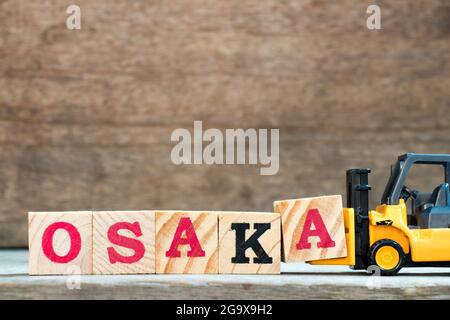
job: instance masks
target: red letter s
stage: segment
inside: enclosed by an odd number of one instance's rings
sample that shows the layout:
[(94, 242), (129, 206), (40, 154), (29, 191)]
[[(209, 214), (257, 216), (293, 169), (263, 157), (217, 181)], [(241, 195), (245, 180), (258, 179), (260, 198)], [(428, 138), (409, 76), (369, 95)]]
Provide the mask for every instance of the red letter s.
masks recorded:
[(142, 232), (140, 226), (138, 222), (131, 223), (125, 222), (118, 222), (110, 227), (108, 231), (108, 238), (111, 243), (117, 245), (134, 250), (135, 253), (131, 256), (125, 256), (121, 255), (112, 247), (108, 247), (107, 252), (108, 250), (109, 259), (111, 264), (118, 262), (127, 264), (131, 264), (139, 261), (144, 256), (145, 252), (145, 248), (142, 242), (138, 240), (126, 237), (118, 234), (119, 229), (125, 229), (130, 231), (134, 233), (136, 237), (142, 236)]

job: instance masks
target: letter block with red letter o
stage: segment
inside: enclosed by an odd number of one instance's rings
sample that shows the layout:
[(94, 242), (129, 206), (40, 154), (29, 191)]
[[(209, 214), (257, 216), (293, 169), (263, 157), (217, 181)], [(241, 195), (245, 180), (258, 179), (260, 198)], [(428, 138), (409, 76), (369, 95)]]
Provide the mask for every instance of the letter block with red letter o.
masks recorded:
[(334, 196), (326, 196), (318, 197), (276, 201), (274, 204), (275, 211), (281, 214), (283, 242), (283, 254), (282, 258), (284, 262), (310, 261), (333, 258), (345, 257), (347, 254), (344, 224), (342, 206), (342, 199), (340, 195)]
[(155, 273), (155, 211), (103, 211), (93, 213), (93, 238), (94, 274), (148, 274)]
[(213, 212), (187, 211), (156, 211), (156, 273), (191, 274), (218, 273), (218, 215)]
[(30, 212), (28, 216), (29, 220), (29, 274), (32, 275), (72, 274), (76, 273), (83, 274), (92, 274), (93, 259), (92, 258), (92, 211), (86, 211), (84, 212)]

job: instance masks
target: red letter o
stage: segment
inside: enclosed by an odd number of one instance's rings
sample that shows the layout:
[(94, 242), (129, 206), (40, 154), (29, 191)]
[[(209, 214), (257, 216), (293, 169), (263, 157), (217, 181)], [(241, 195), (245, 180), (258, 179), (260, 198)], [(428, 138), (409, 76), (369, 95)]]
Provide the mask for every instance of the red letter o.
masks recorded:
[[(43, 251), (46, 257), (53, 262), (62, 264), (67, 263), (75, 259), (78, 255), (81, 249), (81, 238), (80, 234), (75, 226), (69, 223), (65, 222), (56, 222), (47, 227), (43, 234), (42, 241), (42, 245)], [(71, 243), (69, 252), (64, 256), (60, 256), (54, 251), (53, 244), (53, 239), (55, 232), (59, 229), (64, 229), (69, 234)]]

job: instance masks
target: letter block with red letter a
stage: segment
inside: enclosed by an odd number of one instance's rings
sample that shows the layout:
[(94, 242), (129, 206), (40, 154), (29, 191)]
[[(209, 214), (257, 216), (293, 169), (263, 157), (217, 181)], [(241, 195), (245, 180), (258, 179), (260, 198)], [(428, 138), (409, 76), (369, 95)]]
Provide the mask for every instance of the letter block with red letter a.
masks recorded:
[(274, 204), (275, 211), (281, 214), (283, 241), (283, 253), (282, 258), (284, 262), (308, 261), (344, 257), (347, 255), (345, 231), (342, 208), (342, 199), (340, 195), (334, 196), (327, 196), (289, 200), (276, 201)]
[(94, 274), (150, 274), (155, 273), (155, 211), (101, 211), (99, 212), (93, 212), (93, 236), (94, 242), (93, 247), (94, 267), (93, 265)]
[(93, 259), (92, 258), (92, 212), (88, 211), (84, 212), (30, 212), (28, 216), (29, 220), (29, 275), (59, 275), (79, 273), (80, 274), (92, 274)]
[(177, 274), (195, 274), (218, 273), (218, 215), (213, 212), (189, 211), (156, 211), (156, 273)]

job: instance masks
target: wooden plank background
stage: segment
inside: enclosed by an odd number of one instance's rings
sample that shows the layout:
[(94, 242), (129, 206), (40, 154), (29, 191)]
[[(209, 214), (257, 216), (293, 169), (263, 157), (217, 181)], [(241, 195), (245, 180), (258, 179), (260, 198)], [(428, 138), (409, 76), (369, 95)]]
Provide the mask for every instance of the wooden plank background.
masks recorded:
[[(147, 209), (272, 210), (272, 200), (297, 197), (344, 193), (345, 169), (356, 166), (372, 167), (372, 205), (378, 202), (388, 174), (389, 164), (406, 151), (450, 153), (450, 4), (447, 0), (341, 1), (311, 0), (181, 0), (161, 1), (112, 0), (77, 1), (82, 11), (82, 31), (70, 31), (65, 28), (66, 8), (71, 2), (60, 0), (0, 0), (0, 246), (25, 246), (27, 238), (26, 211)], [(194, 120), (203, 120), (204, 127), (227, 128), (280, 128), (280, 172), (274, 176), (260, 176), (256, 166), (174, 166), (170, 160), (170, 133), (178, 127), (192, 128)], [(382, 10), (382, 31), (370, 31), (365, 27), (367, 5), (378, 3)]]

